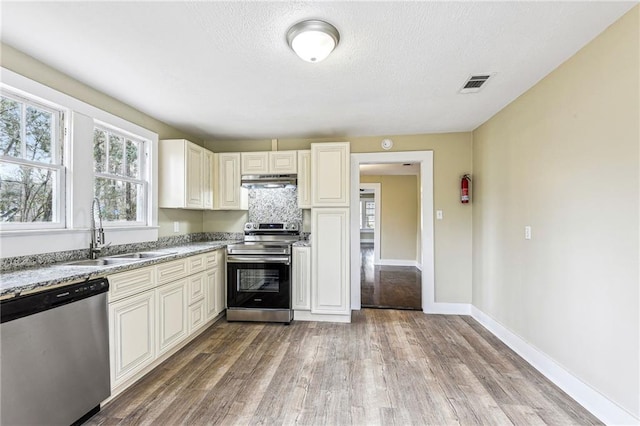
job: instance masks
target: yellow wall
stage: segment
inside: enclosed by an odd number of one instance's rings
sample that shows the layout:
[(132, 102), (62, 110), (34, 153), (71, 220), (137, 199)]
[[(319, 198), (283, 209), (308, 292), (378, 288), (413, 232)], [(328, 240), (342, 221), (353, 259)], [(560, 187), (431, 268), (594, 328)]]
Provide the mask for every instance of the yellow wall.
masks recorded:
[[(360, 175), (360, 181), (364, 183), (380, 183), (380, 256), (382, 260), (404, 260), (413, 261), (417, 260), (416, 243), (419, 231), (417, 218), (419, 209), (417, 194), (419, 185), (417, 176), (400, 175), (396, 176), (386, 176)], [(372, 234), (367, 238), (374, 238)]]
[[(640, 8), (636, 7), (566, 62), (473, 133), (473, 160), (475, 183), (473, 230), (473, 305), (552, 358), (570, 372), (636, 416), (640, 418), (639, 281), (639, 221), (640, 67), (639, 22)], [(524, 225), (532, 226), (532, 240), (524, 240)]]
[[(160, 139), (178, 139), (185, 138), (202, 145), (202, 140), (172, 127), (141, 112), (115, 99), (68, 76), (5, 44), (0, 44), (0, 66), (15, 72), (89, 104), (141, 126), (158, 134)], [(158, 236), (176, 235), (202, 231), (202, 213), (172, 209), (159, 209), (158, 219), (160, 228)], [(173, 233), (173, 221), (179, 221), (181, 231), (177, 234)], [(157, 172), (162, 173), (162, 169)]]
[[(460, 133), (405, 135), (386, 135), (363, 137), (342, 137), (306, 139), (278, 139), (278, 150), (310, 149), (310, 143), (334, 141), (350, 141), (352, 153), (385, 152), (380, 146), (381, 139), (390, 138), (395, 142), (391, 151), (422, 151), (429, 150), (434, 152), (434, 208), (443, 211), (445, 219), (434, 222), (435, 272), (435, 296), (437, 302), (464, 303), (471, 303), (471, 250), (472, 204), (464, 205), (459, 202), (459, 180), (462, 175), (472, 171), (472, 132)], [(256, 140), (252, 141), (206, 141), (204, 146), (215, 152), (230, 152), (264, 150), (271, 150), (271, 140)], [(212, 226), (219, 226), (230, 222), (217, 219), (219, 212), (205, 213), (205, 231), (213, 230)], [(233, 229), (219, 229), (226, 232), (239, 232), (243, 229), (235, 222)]]

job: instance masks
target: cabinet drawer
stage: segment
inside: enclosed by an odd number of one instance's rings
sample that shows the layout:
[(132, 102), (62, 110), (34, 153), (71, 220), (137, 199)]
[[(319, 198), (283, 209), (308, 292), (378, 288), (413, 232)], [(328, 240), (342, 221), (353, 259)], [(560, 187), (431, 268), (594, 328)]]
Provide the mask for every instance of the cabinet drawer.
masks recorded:
[(203, 273), (201, 273), (196, 275), (190, 276), (188, 280), (187, 301), (188, 305), (191, 305), (195, 302), (204, 299), (205, 291), (205, 287), (206, 275)]
[(187, 263), (186, 259), (181, 259), (157, 265), (157, 283), (162, 284), (173, 281), (179, 279), (188, 275)]
[(209, 270), (218, 266), (218, 251), (216, 251), (209, 253), (205, 254), (205, 262), (206, 270)]
[(144, 291), (153, 288), (155, 285), (154, 281), (155, 275), (155, 267), (154, 266), (123, 272), (108, 276), (108, 280), (110, 285), (109, 294), (109, 303)]
[(189, 268), (189, 274), (193, 274), (197, 273), (202, 272), (205, 270), (205, 255), (196, 255), (198, 256), (193, 256), (188, 258)]

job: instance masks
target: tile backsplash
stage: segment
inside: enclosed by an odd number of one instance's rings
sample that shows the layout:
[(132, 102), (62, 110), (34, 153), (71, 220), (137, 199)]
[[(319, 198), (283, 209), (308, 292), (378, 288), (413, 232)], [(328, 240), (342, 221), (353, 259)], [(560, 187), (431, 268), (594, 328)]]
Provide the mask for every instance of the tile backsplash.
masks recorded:
[(250, 189), (248, 194), (249, 198), (249, 203), (248, 218), (249, 222), (260, 222), (264, 223), (271, 222), (295, 222), (302, 224), (303, 217), (302, 210), (298, 208), (297, 193), (297, 187), (295, 188)]

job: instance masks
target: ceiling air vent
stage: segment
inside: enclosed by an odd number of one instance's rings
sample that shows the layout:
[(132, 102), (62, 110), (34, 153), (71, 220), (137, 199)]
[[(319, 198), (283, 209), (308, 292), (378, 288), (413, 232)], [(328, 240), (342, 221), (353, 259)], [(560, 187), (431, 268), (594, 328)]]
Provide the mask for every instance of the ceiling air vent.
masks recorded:
[(490, 77), (494, 74), (492, 73), (487, 73), (485, 74), (475, 75), (471, 76), (465, 83), (459, 92), (463, 94), (470, 93), (475, 93), (479, 91)]

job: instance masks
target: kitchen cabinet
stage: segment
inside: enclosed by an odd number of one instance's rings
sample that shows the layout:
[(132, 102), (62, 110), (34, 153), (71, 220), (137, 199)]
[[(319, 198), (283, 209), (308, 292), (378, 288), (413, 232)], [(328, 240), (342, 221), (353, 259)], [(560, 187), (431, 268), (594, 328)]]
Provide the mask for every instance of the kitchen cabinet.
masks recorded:
[(157, 354), (160, 355), (172, 348), (187, 336), (188, 332), (187, 328), (186, 301), (186, 297), (187, 279), (182, 279), (175, 282), (164, 285), (156, 289), (157, 307)]
[(221, 210), (248, 210), (248, 193), (247, 189), (241, 187), (241, 157), (240, 153), (218, 153), (214, 155), (217, 157), (217, 187), (214, 196), (214, 208)]
[(154, 361), (156, 355), (155, 350), (155, 294), (154, 290), (148, 290), (131, 297), (109, 304), (110, 363), (112, 389), (120, 385), (137, 374)]
[(186, 343), (190, 336), (194, 336), (223, 311), (225, 305), (224, 248), (211, 252), (118, 273), (108, 276), (110, 287), (108, 299), (112, 396), (120, 392)]
[(297, 186), (298, 202), (298, 208), (303, 209), (309, 209), (312, 207), (311, 192), (311, 150), (301, 150), (297, 152), (298, 160)]
[(310, 296), (311, 288), (311, 247), (293, 247), (292, 258), (292, 309), (297, 310), (311, 310)]
[(349, 239), (349, 208), (312, 208), (312, 225), (311, 275), (311, 313), (333, 315), (350, 316), (350, 262)]
[(274, 174), (297, 174), (297, 151), (267, 151), (265, 152), (247, 152), (241, 153), (241, 175), (247, 175)]
[(215, 183), (214, 176), (216, 171), (215, 162), (215, 157), (213, 152), (204, 149), (203, 174), (203, 206), (205, 210), (212, 210), (214, 207), (214, 191)]
[(189, 141), (182, 139), (159, 140), (159, 208), (175, 208), (196, 209), (213, 208), (213, 202), (211, 168), (208, 162), (212, 161), (213, 153)]
[(334, 142), (330, 143), (311, 143), (311, 191), (312, 207), (349, 207), (350, 169), (350, 146), (349, 142)]

